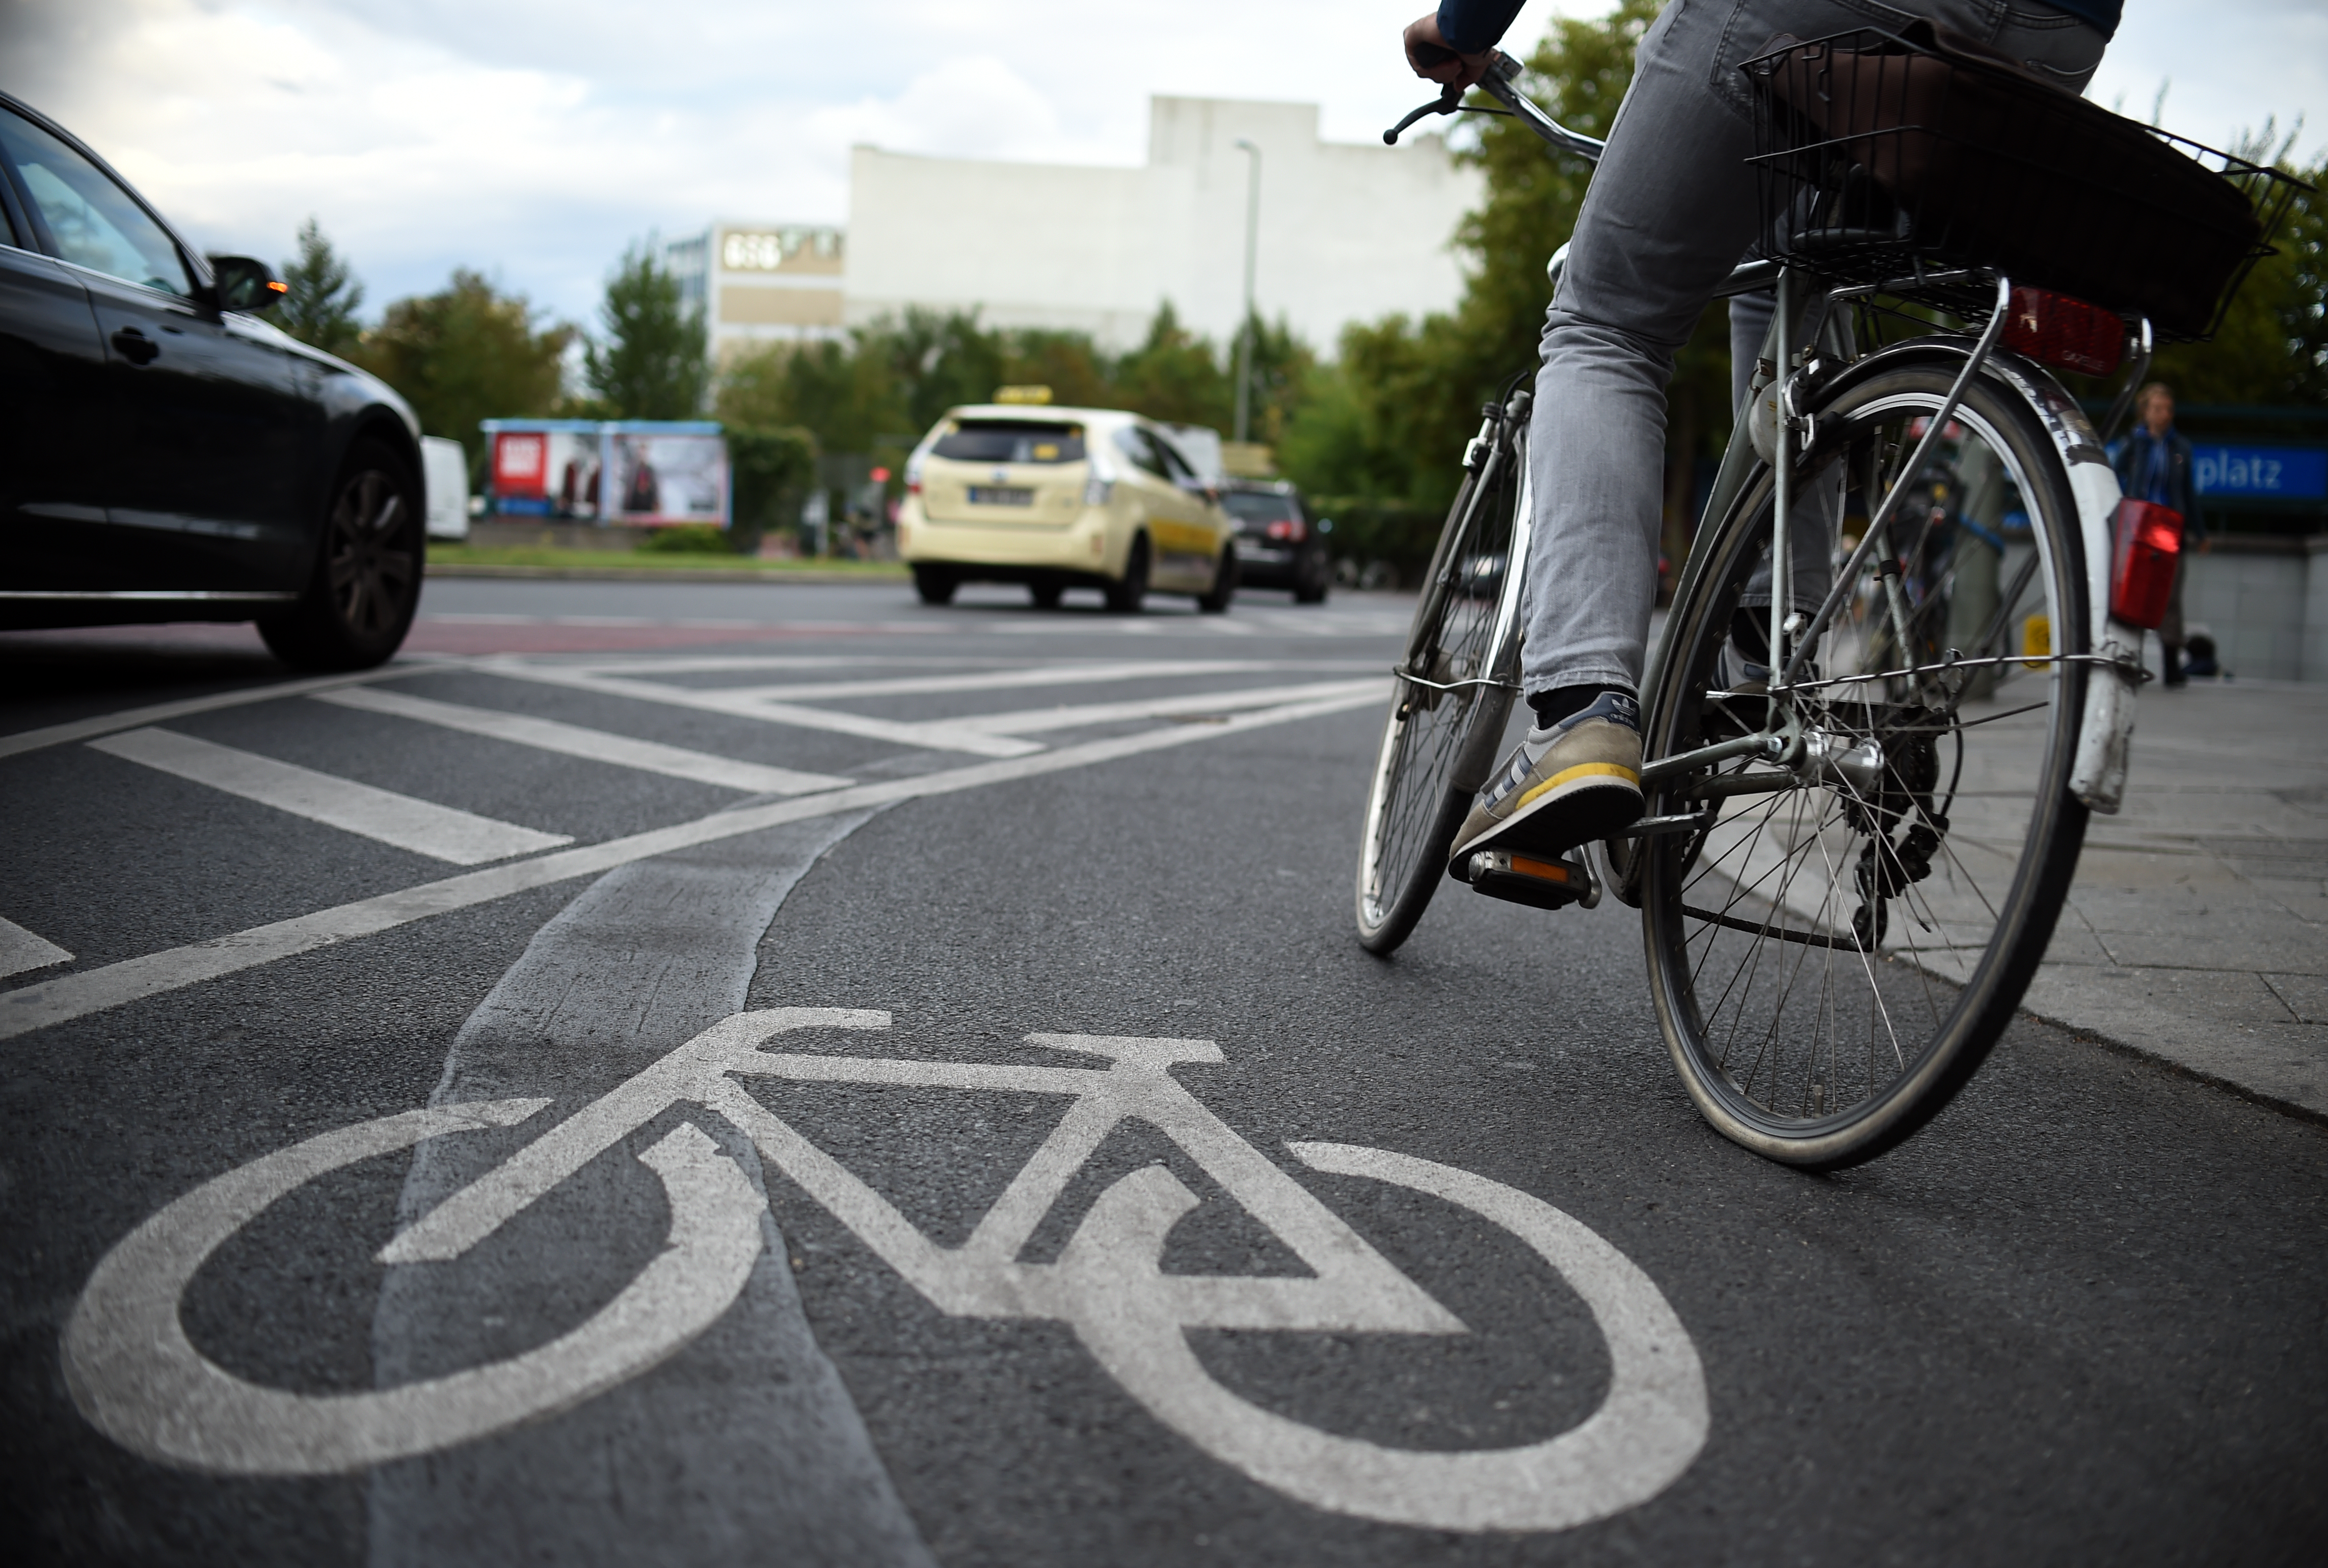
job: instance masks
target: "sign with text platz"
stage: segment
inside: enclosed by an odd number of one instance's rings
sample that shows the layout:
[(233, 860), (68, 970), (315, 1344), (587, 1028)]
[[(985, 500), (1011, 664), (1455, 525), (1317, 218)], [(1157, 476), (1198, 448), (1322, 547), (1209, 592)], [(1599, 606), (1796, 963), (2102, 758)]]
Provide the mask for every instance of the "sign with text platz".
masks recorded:
[(2328, 498), (2328, 448), (2237, 446), (2194, 444), (2195, 487), (2200, 496), (2303, 500)]

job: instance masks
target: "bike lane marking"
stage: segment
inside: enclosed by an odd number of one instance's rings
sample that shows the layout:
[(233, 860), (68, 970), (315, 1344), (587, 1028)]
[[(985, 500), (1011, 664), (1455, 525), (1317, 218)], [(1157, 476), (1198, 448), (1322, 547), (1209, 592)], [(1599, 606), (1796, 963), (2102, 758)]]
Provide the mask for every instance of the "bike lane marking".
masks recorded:
[[(780, 1550), (792, 1561), (933, 1568), (847, 1390), (809, 1329), (751, 1141), (716, 1117), (697, 1115), (679, 1126), (608, 1128), (609, 1160), (584, 1149), (549, 1188), (513, 1192), (505, 1151), (476, 1140), (435, 1140), (418, 1148), (399, 1206), (399, 1235), (455, 1193), (479, 1187), (503, 1193), (511, 1213), (548, 1197), (550, 1224), (487, 1239), (451, 1260), (399, 1263), (390, 1246), (371, 1332), (375, 1378), (388, 1387), (442, 1368), (490, 1365), (498, 1353), (492, 1320), (521, 1312), (542, 1295), (540, 1261), (593, 1252), (553, 1226), (559, 1213), (596, 1227), (639, 1216), (639, 1181), (629, 1171), (681, 1132), (692, 1132), (745, 1199), (751, 1241), (734, 1277), (700, 1266), (699, 1291), (720, 1299), (701, 1322), (664, 1308), (642, 1325), (667, 1340), (665, 1354), (604, 1392), (542, 1421), (374, 1469), (368, 1487), (371, 1568), (482, 1568), (524, 1560), (605, 1563), (728, 1562)], [(431, 1103), (437, 1108), (516, 1094), (552, 1097), (553, 1145), (591, 1131), (587, 1109), (745, 1004), (765, 932), (792, 889), (825, 852), (875, 813), (860, 809), (624, 866), (597, 879), (543, 926), (459, 1032)], [(621, 1279), (589, 1277), (583, 1286), (606, 1297)]]
[[(1213, 1377), (1187, 1339), (1189, 1329), (1462, 1335), (1466, 1326), (1170, 1075), (1174, 1064), (1224, 1059), (1212, 1040), (1031, 1034), (1027, 1043), (1106, 1058), (1103, 1069), (795, 1054), (764, 1048), (793, 1030), (887, 1028), (888, 1013), (791, 1007), (728, 1015), (623, 1079), (507, 1157), (492, 1142), (430, 1143), (416, 1164), (396, 1238), (380, 1253), (434, 1311), (430, 1340), (408, 1295), (384, 1289), (375, 1364), (392, 1380), (405, 1351), (463, 1371), (367, 1395), (300, 1397), (238, 1382), (206, 1361), (175, 1328), (175, 1302), (204, 1257), (273, 1199), (322, 1171), (440, 1131), (432, 1117), (510, 1126), (544, 1101), (447, 1102), (451, 1095), (546, 1076), (572, 1091), (629, 1069), (572, 1042), (571, 1024), (599, 1024), (599, 1046), (652, 1039), (733, 990), (652, 985), (680, 999), (634, 1037), (602, 1010), (680, 967), (707, 972), (681, 931), (642, 963), (604, 965), (606, 925), (634, 925), (634, 886), (662, 906), (661, 865), (609, 877), (551, 925), (462, 1035), (485, 1059), (454, 1053), (436, 1105), (324, 1134), (213, 1179), (144, 1224), (100, 1262), (67, 1330), (68, 1380), (89, 1417), (139, 1452), (229, 1473), (302, 1474), (409, 1456), (374, 1478), (374, 1563), (490, 1561), (561, 1539), (577, 1560), (630, 1561), (626, 1533), (653, 1510), (611, 1487), (621, 1517), (597, 1522), (605, 1475), (679, 1472), (681, 1530), (739, 1491), (764, 1507), (769, 1496), (825, 1525), (837, 1496), (847, 1533), (850, 1489), (756, 1463), (763, 1444), (703, 1430), (770, 1385), (797, 1400), (800, 1371), (681, 1349), (714, 1322), (708, 1345), (750, 1319), (738, 1264), (777, 1269), (768, 1289), (847, 1417), (887, 1507), (895, 1502), (854, 1412), (805, 1329), (774, 1227), (738, 1245), (765, 1197), (755, 1149), (949, 1317), (1063, 1321), (1133, 1398), (1203, 1453), (1307, 1506), (1386, 1524), (1469, 1532), (1554, 1532), (1619, 1513), (1655, 1498), (1691, 1467), (1709, 1435), (1708, 1395), (1694, 1345), (1652, 1280), (1588, 1226), (1532, 1195), (1458, 1169), (1381, 1150), (1313, 1141), (1288, 1146), (1311, 1169), (1388, 1182), (1468, 1210), (1533, 1248), (1582, 1298), (1609, 1348), (1611, 1379), (1599, 1407), (1577, 1426), (1536, 1442), (1475, 1451), (1405, 1450), (1319, 1431), (1253, 1404)], [(737, 1082), (751, 1077), (1066, 1094), (1074, 1104), (967, 1243), (944, 1248)], [(665, 1181), (671, 1242), (591, 1322), (540, 1349), (495, 1361), (481, 1310), (527, 1290), (528, 1260), (498, 1234), (552, 1194), (595, 1226), (657, 1217), (620, 1199), (618, 1165), (599, 1158), (624, 1143)], [(1018, 1251), (1109, 1129), (1130, 1119), (1159, 1130), (1314, 1271), (1310, 1277), (1163, 1273), (1166, 1240), (1200, 1199), (1163, 1165), (1135, 1169), (1101, 1192), (1053, 1263), (1022, 1263)], [(724, 862), (698, 869), (752, 908), (706, 907), (706, 918), (774, 908), (791, 882), (778, 873), (756, 886)], [(765, 849), (806, 868), (816, 846), (778, 834)], [(537, 1219), (532, 1264), (574, 1242)], [(720, 1376), (630, 1381), (665, 1362)], [(778, 1454), (818, 1422), (776, 1421)], [(508, 1393), (495, 1423), (474, 1394), (482, 1387)], [(737, 1155), (733, 1165), (714, 1154), (705, 1120)], [(604, 993), (576, 1013), (575, 989)], [(559, 1422), (506, 1431), (551, 1411)], [(667, 1549), (667, 1525), (643, 1538)]]
[(1385, 698), (1390, 683), (1384, 680), (1375, 691), (1285, 705), (1203, 725), (1178, 725), (913, 777), (860, 785), (768, 804), (736, 808), (676, 825), (453, 877), (0, 992), (1, 1039), (435, 916), (701, 844), (733, 838), (784, 823), (1048, 775), (1351, 709)]

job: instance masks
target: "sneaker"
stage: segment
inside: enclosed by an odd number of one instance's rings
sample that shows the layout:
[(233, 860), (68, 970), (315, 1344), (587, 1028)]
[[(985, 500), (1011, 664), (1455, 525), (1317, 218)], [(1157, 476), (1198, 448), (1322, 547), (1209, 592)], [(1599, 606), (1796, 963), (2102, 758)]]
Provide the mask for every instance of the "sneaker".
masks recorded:
[(1532, 729), (1478, 801), (1458, 831), (1450, 869), (1460, 879), (1470, 855), (1481, 850), (1525, 850), (1536, 855), (1557, 856), (1637, 821), (1644, 807), (1639, 778), (1641, 749), (1638, 700), (1620, 692), (1609, 692), (1551, 729)]

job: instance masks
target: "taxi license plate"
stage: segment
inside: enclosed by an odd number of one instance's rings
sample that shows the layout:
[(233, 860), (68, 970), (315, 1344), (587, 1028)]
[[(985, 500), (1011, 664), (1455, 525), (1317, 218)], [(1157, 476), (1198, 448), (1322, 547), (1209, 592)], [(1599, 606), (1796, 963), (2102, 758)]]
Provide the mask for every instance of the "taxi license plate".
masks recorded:
[(969, 502), (973, 504), (1017, 506), (1032, 506), (1034, 500), (1034, 490), (1030, 487), (1005, 486), (973, 486), (969, 487)]

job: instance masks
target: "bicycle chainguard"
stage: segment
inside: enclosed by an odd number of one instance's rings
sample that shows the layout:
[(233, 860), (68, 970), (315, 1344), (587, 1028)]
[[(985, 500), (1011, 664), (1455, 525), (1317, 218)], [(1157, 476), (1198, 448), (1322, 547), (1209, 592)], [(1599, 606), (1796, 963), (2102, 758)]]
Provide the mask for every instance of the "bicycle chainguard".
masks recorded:
[(1497, 850), (1474, 851), (1463, 868), (1473, 890), (1493, 897), (1542, 909), (1558, 909), (1573, 904), (1593, 908), (1599, 902), (1602, 887), (1585, 850), (1580, 848), (1555, 858)]

